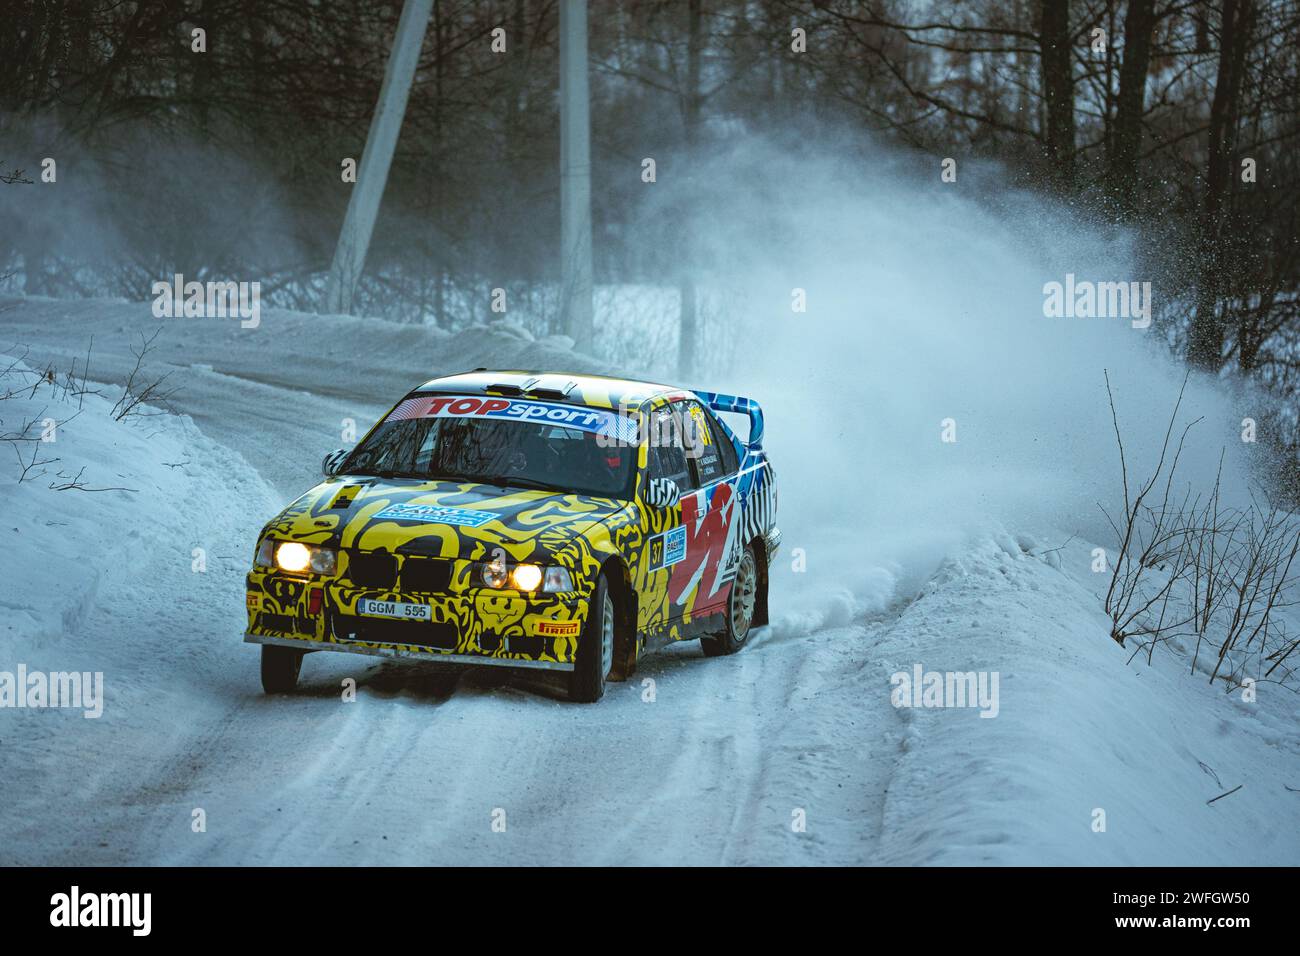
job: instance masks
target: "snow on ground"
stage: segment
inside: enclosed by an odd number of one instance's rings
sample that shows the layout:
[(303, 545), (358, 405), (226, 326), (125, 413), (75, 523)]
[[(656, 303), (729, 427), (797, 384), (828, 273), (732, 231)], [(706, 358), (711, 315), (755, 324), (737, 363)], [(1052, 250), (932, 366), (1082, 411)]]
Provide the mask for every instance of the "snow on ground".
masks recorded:
[[(1162, 647), (1149, 665), (1106, 637), (1109, 623), (1101, 609), (1107, 575), (1091, 573), (1091, 545), (1075, 540), (1062, 549), (1000, 532), (980, 536), (944, 563), (880, 642), (861, 672), (864, 683), (922, 664), (927, 672), (999, 672), (996, 717), (981, 717), (978, 709), (900, 708), (903, 748), (888, 791), (878, 862), (935, 864), (1294, 865), (1300, 860), (1300, 792), (1300, 744), (1300, 703), (1294, 691), (1260, 683), (1255, 703), (1208, 686), (1204, 675), (1189, 676), (1186, 655)], [(1212, 804), (1206, 802), (1241, 784), (1243, 789)]]
[[(657, 656), (594, 707), (568, 705), (548, 678), (324, 654), (306, 658), (300, 694), (269, 699), (259, 691), (256, 650), (242, 644), (242, 578), (257, 527), (312, 480), (322, 452), (339, 445), (343, 418), (364, 430), (385, 405), (418, 380), (477, 364), (598, 368), (598, 362), (499, 328), (438, 336), (389, 322), (266, 311), (259, 331), (218, 319), (162, 323), (155, 368), (178, 376), (177, 415), (116, 423), (105, 413), (115, 395), (87, 396), (81, 414), (60, 429), (55, 455), (93, 486), (121, 485), (135, 492), (54, 491), (0, 468), (1, 532), (23, 543), (0, 551), (6, 617), (0, 669), (103, 670), (106, 701), (102, 718), (87, 721), (78, 711), (0, 709), (0, 863), (1145, 863), (1296, 863), (1300, 858), (1299, 747), (1295, 696), (1263, 685), (1254, 705), (1212, 690), (1171, 651), (1146, 667), (1108, 639), (1087, 544), (1060, 531), (990, 524), (972, 534), (919, 529), (911, 548), (826, 522), (796, 504), (800, 487), (782, 483), (786, 541), (810, 545), (811, 568), (795, 574), (789, 549), (774, 568), (774, 621), (738, 656), (706, 660), (693, 644)], [(93, 333), (91, 380), (121, 381), (133, 361), (128, 349), (137, 329), (157, 329), (146, 304), (0, 300), (4, 336), (30, 348), (29, 367), (80, 360)], [(997, 717), (981, 718), (978, 708), (908, 709), (891, 706), (891, 675), (922, 670), (998, 673)], [(0, 403), (4, 420), (57, 404), (38, 396)], [(345, 677), (358, 680), (358, 701), (345, 704), (339, 690)], [(205, 547), (207, 572), (192, 571), (192, 548)], [(1106, 832), (1093, 832), (1094, 810), (1105, 810)], [(1241, 783), (1243, 789), (1208, 806), (1205, 801)]]
[(0, 861), (38, 860), (37, 847), (59, 844), (65, 830), (84, 840), (80, 805), (101, 781), (137, 776), (139, 765), (184, 737), (195, 714), (221, 708), (204, 689), (237, 659), (237, 645), (204, 639), (203, 622), (234, 619), (243, 611), (243, 578), (251, 541), (277, 501), (273, 492), (242, 457), (206, 438), (188, 417), (144, 412), (116, 421), (111, 411), (122, 389), (87, 383), (97, 394), (73, 395), (14, 358), (0, 358), (0, 396), (0, 435), (47, 436), (51, 441), (4, 443), (31, 465), (21, 482), (15, 462), (7, 462), (0, 479), (2, 510), (0, 664), (0, 671), (102, 673), (102, 700), (72, 709), (3, 709), (0, 736), (0, 796), (6, 832)]

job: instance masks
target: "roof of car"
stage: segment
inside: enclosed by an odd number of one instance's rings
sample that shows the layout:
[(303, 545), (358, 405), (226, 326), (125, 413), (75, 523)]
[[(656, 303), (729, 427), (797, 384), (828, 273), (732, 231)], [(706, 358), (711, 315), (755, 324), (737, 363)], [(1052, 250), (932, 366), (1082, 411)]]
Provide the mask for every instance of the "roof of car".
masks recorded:
[(587, 406), (609, 408), (637, 408), (652, 398), (668, 393), (686, 395), (687, 390), (665, 385), (605, 376), (550, 371), (502, 370), (475, 369), (471, 371), (438, 378), (426, 382), (414, 391), (477, 395), (492, 394), (549, 401), (560, 401)]

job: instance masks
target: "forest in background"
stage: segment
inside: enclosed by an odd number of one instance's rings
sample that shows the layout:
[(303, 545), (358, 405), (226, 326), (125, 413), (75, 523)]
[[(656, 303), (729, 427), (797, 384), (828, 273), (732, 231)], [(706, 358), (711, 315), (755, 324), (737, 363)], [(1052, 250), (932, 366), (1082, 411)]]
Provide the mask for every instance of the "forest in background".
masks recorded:
[[(943, 157), (995, 161), (1009, 183), (1065, 203), (1083, 224), (1134, 231), (1146, 269), (1162, 291), (1157, 323), (1173, 351), (1199, 370), (1239, 376), (1266, 387), (1290, 422), (1289, 451), (1300, 450), (1293, 410), (1300, 377), (1300, 271), (1297, 206), (1300, 189), (1300, 4), (1295, 0), (1014, 0), (935, 3), (762, 0), (611, 0), (589, 4), (595, 282), (676, 289), (683, 350), (726, 316), (696, 291), (701, 265), (679, 238), (691, 230), (692, 197), (711, 187), (689, 177), (691, 161), (751, 136), (802, 137), (827, 129), (861, 131), (934, 165)], [(11, 0), (0, 17), (0, 262), (1, 290), (53, 296), (120, 296), (144, 301), (159, 277), (258, 279), (265, 303), (316, 310), (351, 186), (340, 181), (341, 158), (360, 157), (402, 3), (325, 0)], [(548, 331), (560, 331), (552, 293), (559, 271), (558, 7), (556, 0), (438, 1), (433, 13), (354, 312), (455, 328), (491, 318), (489, 289), (504, 286)], [(678, 182), (649, 229), (642, 214), (644, 157)], [(58, 159), (60, 190), (43, 192), (35, 185), (44, 156)], [(206, 34), (206, 52), (191, 50), (196, 27)], [(493, 49), (496, 29), (505, 29), (505, 52)]]

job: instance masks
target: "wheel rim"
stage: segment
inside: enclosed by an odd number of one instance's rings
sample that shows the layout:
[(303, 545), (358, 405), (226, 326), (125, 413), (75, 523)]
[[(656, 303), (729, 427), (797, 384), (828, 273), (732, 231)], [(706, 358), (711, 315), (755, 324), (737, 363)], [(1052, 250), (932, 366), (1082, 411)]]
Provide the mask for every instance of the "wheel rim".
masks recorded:
[(601, 650), (601, 674), (602, 678), (608, 675), (612, 668), (614, 649), (614, 632), (615, 628), (614, 605), (607, 594), (602, 607)]
[(756, 569), (752, 552), (747, 549), (743, 555), (733, 586), (730, 602), (730, 613), (733, 635), (737, 642), (743, 641), (746, 637), (752, 621), (756, 597)]

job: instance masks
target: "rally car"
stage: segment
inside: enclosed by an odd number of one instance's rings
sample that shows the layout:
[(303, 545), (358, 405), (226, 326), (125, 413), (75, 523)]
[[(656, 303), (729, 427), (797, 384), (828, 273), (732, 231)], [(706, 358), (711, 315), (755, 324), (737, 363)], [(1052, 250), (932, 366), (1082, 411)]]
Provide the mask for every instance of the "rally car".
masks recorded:
[[(305, 652), (322, 650), (562, 672), (571, 700), (598, 701), (608, 681), (628, 678), (644, 654), (671, 642), (699, 639), (708, 656), (735, 653), (768, 617), (768, 569), (778, 546), (775, 475), (762, 448), (763, 412), (752, 399), (597, 376), (479, 369), (428, 381), (402, 398), (354, 448), (325, 456), (323, 480), (263, 527), (247, 579), (247, 642), (261, 645), (261, 683), (268, 694), (294, 689)], [(742, 442), (718, 412), (748, 416), (748, 433)]]

